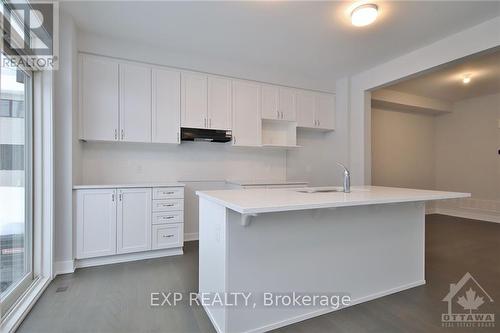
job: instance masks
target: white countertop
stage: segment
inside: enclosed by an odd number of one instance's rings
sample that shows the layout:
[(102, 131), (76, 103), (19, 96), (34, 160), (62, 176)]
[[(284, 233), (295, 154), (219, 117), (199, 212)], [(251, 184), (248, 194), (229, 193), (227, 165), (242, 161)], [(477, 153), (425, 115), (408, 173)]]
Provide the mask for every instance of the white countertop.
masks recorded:
[(157, 187), (182, 187), (186, 186), (182, 183), (174, 182), (161, 182), (157, 183), (143, 183), (121, 184), (111, 184), (89, 185), (74, 185), (72, 190), (87, 189), (100, 189), (121, 188), (145, 188), (152, 187), (150, 188)]
[(302, 185), (306, 185), (309, 183), (305, 181), (298, 181), (276, 180), (226, 180), (226, 183), (242, 186), (251, 186), (282, 185), (291, 185), (291, 186), (295, 185), (299, 186)]
[(249, 214), (312, 209), (355, 206), (409, 202), (414, 202), (449, 199), (471, 197), (469, 193), (448, 192), (410, 189), (386, 187), (370, 186), (353, 186), (350, 193), (337, 192), (323, 193), (306, 193), (296, 192), (300, 189), (255, 189), (200, 191), (195, 192), (198, 196), (205, 198), (242, 214)]

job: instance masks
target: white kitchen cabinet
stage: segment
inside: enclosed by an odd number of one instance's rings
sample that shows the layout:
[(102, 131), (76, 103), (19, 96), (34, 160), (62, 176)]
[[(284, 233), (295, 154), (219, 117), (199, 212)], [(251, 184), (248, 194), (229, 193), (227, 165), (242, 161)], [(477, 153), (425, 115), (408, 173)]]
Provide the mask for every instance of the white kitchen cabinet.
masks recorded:
[(105, 58), (87, 55), (80, 55), (80, 90), (79, 94), (80, 106), (80, 139), (85, 140), (92, 140), (115, 141), (119, 139), (118, 135), (119, 127), (119, 67), (118, 62)]
[(226, 78), (209, 76), (208, 79), (208, 112), (207, 116), (208, 122), (208, 127), (214, 129), (220, 129), (227, 130), (231, 129), (231, 80)]
[(276, 120), (281, 119), (281, 115), (278, 110), (279, 106), (279, 87), (271, 85), (262, 85), (262, 118)]
[(297, 126), (302, 127), (315, 127), (316, 121), (315, 115), (316, 101), (316, 94), (312, 92), (308, 91), (298, 91), (297, 94), (297, 102), (296, 100), (297, 108)]
[(152, 228), (153, 235), (152, 246), (153, 249), (160, 249), (173, 248), (182, 246), (184, 239), (183, 223), (175, 223), (171, 224), (165, 224), (153, 225)]
[(281, 115), (282, 120), (292, 121), (296, 121), (296, 92), (294, 89), (283, 87), (279, 87), (279, 105), (278, 109)]
[(316, 97), (316, 113), (317, 127), (321, 129), (331, 130), (335, 130), (335, 96), (332, 94), (323, 93), (319, 93)]
[(297, 92), (297, 127), (310, 128), (324, 130), (335, 130), (335, 95), (327, 93), (320, 93), (302, 90)]
[(183, 72), (181, 76), (181, 123), (182, 127), (195, 128), (204, 128), (208, 127), (207, 110), (207, 90), (208, 80), (206, 75), (187, 72)]
[(117, 253), (129, 253), (133, 252), (146, 251), (151, 249), (151, 230), (152, 212), (151, 208), (152, 200), (152, 192), (151, 188), (130, 188), (126, 189), (118, 189), (117, 230)]
[(120, 125), (120, 140), (130, 142), (151, 142), (151, 68), (146, 66), (123, 63), (119, 63), (120, 73), (120, 115), (119, 119)]
[(180, 87), (181, 83), (180, 72), (156, 68), (153, 68), (152, 73), (152, 142), (157, 143), (180, 143)]
[(240, 146), (261, 146), (261, 140), (261, 85), (254, 82), (238, 80), (233, 80), (233, 124), (232, 128), (233, 134), (233, 145)]
[(262, 119), (295, 121), (296, 118), (295, 113), (295, 90), (290, 88), (271, 85), (262, 85)]
[(115, 189), (100, 189), (96, 190), (78, 190), (76, 198), (77, 203), (76, 220), (76, 257), (79, 259), (106, 256), (116, 254), (116, 227), (117, 197)]

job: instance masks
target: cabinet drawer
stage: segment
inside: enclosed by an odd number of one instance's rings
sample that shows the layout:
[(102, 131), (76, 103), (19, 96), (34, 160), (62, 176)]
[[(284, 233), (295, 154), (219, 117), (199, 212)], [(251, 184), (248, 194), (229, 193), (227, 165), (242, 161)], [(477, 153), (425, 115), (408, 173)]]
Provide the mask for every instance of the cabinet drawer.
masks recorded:
[(164, 187), (162, 188), (153, 188), (153, 199), (168, 199), (175, 198), (182, 199), (184, 196), (184, 189), (181, 187)]
[(182, 223), (183, 221), (183, 211), (173, 211), (169, 212), (161, 212), (153, 213), (152, 223), (153, 225), (157, 224), (174, 223)]
[(183, 211), (184, 209), (184, 200), (182, 199), (165, 199), (161, 200), (153, 200), (153, 206), (152, 211), (154, 212), (171, 211)]
[(180, 247), (183, 246), (183, 223), (177, 223), (175, 224), (171, 224), (153, 225), (152, 228), (152, 249), (159, 249)]

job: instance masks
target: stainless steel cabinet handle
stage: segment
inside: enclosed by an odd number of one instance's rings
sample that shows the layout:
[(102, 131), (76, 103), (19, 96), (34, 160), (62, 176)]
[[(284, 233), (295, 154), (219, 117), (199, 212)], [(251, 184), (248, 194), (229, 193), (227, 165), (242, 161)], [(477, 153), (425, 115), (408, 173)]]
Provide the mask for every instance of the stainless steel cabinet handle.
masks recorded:
[(122, 201), (122, 195), (120, 192), (119, 197), (119, 201)]
[(174, 192), (173, 191), (169, 191), (167, 192), (163, 192), (163, 194), (174, 194)]
[(163, 238), (170, 238), (174, 236), (175, 235), (162, 235)]
[(112, 202), (116, 201), (115, 200), (115, 194), (112, 194)]
[(171, 207), (175, 205), (173, 204), (164, 204), (161, 206), (166, 207)]
[(121, 133), (121, 138), (123, 141), (124, 137), (124, 131), (122, 128)]
[(165, 220), (166, 219), (172, 219), (175, 217), (173, 216), (165, 216), (161, 218)]
[(117, 133), (117, 129), (115, 129), (114, 132), (114, 139), (117, 140), (118, 138)]

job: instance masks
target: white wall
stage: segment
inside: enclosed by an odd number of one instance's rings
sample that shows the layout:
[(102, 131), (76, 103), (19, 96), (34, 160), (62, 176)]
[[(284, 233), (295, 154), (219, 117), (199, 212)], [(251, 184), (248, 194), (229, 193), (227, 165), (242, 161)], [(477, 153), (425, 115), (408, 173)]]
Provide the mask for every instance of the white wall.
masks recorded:
[(465, 100), (455, 103), (452, 113), (436, 117), (436, 188), (442, 190), (471, 192), (473, 201), (469, 204), (471, 209), (488, 210), (500, 214), (500, 157), (497, 152), (500, 147), (500, 130), (498, 122), (500, 118), (500, 94), (494, 94)]
[(435, 156), (434, 148), (435, 142), (434, 116), (428, 114), (413, 112), (401, 112), (376, 109), (372, 109), (372, 185), (426, 189), (433, 190), (435, 183), (435, 170), (434, 166)]
[(500, 35), (497, 30), (500, 25), (500, 16), (421, 48), (402, 56), (351, 77), (350, 82), (350, 152), (351, 156), (350, 163), (353, 175), (353, 184), (371, 184), (371, 109), (369, 91), (411, 76), (434, 68), (466, 56), (500, 46)]
[(76, 98), (74, 87), (76, 59), (74, 57), (76, 50), (76, 29), (72, 20), (68, 15), (63, 14), (60, 18), (60, 55), (59, 70), (54, 72), (54, 189), (54, 237), (55, 241), (54, 248), (55, 272), (62, 270), (61, 266), (72, 260), (72, 196), (73, 174), (73, 115)]
[(442, 201), (433, 205), (435, 211), (454, 215), (500, 222), (500, 159), (498, 153), (500, 145), (500, 130), (498, 122), (500, 118), (500, 93), (465, 100), (454, 103), (450, 113), (431, 115), (421, 113), (401, 112), (372, 109), (372, 181), (374, 185), (407, 187), (472, 193), (472, 198)]

